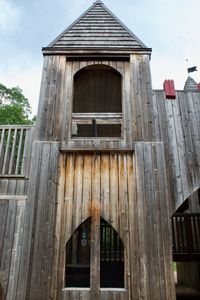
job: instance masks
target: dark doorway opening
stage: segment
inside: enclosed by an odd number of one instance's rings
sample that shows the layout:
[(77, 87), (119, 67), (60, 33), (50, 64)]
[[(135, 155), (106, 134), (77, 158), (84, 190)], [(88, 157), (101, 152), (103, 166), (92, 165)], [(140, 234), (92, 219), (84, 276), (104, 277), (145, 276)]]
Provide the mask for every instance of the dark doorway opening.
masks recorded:
[(90, 250), (91, 228), (91, 219), (88, 219), (78, 227), (68, 242), (66, 248), (66, 257), (65, 280), (65, 287), (90, 287)]
[(100, 239), (101, 243), (100, 248), (101, 249), (100, 254), (100, 287), (107, 288), (124, 288), (124, 247), (122, 241), (117, 233), (105, 220), (101, 219), (101, 235)]
[[(84, 222), (77, 228), (68, 242), (66, 246), (66, 257), (65, 280), (65, 287), (90, 287), (90, 260), (91, 232), (91, 217)], [(105, 220), (101, 218), (100, 223), (100, 257), (96, 258), (100, 260), (100, 288), (124, 288), (124, 247), (120, 237), (119, 236), (112, 226), (108, 224)]]

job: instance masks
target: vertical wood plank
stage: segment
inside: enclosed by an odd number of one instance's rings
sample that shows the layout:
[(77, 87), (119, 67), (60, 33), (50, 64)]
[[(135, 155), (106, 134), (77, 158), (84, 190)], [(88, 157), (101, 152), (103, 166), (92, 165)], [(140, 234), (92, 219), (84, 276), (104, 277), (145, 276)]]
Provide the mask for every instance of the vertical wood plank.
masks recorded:
[(67, 138), (67, 145), (69, 146), (70, 133), (71, 123), (71, 118), (72, 104), (72, 100), (73, 84), (73, 67), (72, 62), (66, 62), (66, 69), (64, 85), (64, 95), (65, 101), (64, 101), (62, 117), (63, 121), (62, 134), (62, 140), (64, 140), (64, 142)]
[(92, 193), (91, 189), (92, 181), (92, 156), (93, 155), (85, 153), (83, 158), (84, 162), (83, 171), (83, 194), (82, 199), (83, 197), (82, 210), (82, 215), (81, 222), (82, 222), (87, 219), (90, 215), (91, 199)]
[(92, 196), (91, 219), (91, 258), (90, 265), (91, 263), (90, 284), (90, 298), (98, 300), (99, 298), (100, 275), (100, 155), (96, 153), (93, 157), (92, 176)]
[(104, 154), (101, 155), (101, 175), (100, 173), (101, 179), (101, 212), (102, 216), (105, 220), (109, 221), (110, 217), (110, 192), (109, 187), (110, 189), (110, 185), (109, 178), (110, 180), (109, 174), (110, 168), (109, 163), (109, 154), (104, 153)]
[(8, 212), (6, 220), (6, 224), (5, 233), (3, 241), (3, 249), (1, 259), (0, 272), (6, 274), (5, 283), (6, 281), (6, 286), (4, 286), (4, 294), (7, 295), (8, 289), (8, 285), (10, 270), (12, 255), (12, 250), (14, 235), (14, 231), (16, 219), (16, 215), (17, 205), (16, 201), (9, 201)]
[(45, 134), (46, 121), (47, 111), (47, 106), (49, 87), (51, 80), (51, 71), (53, 63), (53, 57), (51, 56), (45, 56), (44, 59), (42, 74), (41, 84), (40, 89), (39, 103), (38, 108), (38, 112), (37, 117), (36, 124), (38, 131), (38, 139), (40, 140), (44, 140)]
[(8, 288), (7, 299), (16, 299), (17, 287), (19, 273), (19, 269), (21, 261), (21, 256), (22, 240), (23, 234), (24, 220), (26, 208), (26, 201), (18, 201), (17, 204), (16, 219), (14, 233), (14, 237), (12, 247), (11, 262), (9, 274), (8, 284)]
[(118, 203), (119, 195), (119, 181), (118, 177), (119, 173), (118, 168), (118, 154), (114, 153), (111, 153), (110, 156), (110, 168), (109, 172), (110, 180), (110, 218), (109, 220), (111, 224), (115, 229), (118, 233), (119, 229), (119, 221), (118, 223), (119, 207)]
[(41, 278), (43, 269), (42, 268), (42, 263), (43, 249), (45, 241), (44, 239), (45, 229), (44, 231), (45, 223), (45, 213), (49, 204), (46, 203), (47, 199), (47, 186), (48, 170), (50, 159), (50, 146), (51, 145), (47, 144), (42, 145), (41, 158), (42, 163), (40, 169), (40, 173), (38, 173), (38, 185), (37, 208), (35, 220), (37, 220), (35, 227), (34, 237), (33, 254), (31, 271), (30, 278), (30, 300), (37, 296), (41, 291), (37, 289), (40, 287)]
[(130, 269), (126, 271), (130, 274), (130, 282), (128, 287), (129, 289), (129, 299), (135, 300), (140, 299), (140, 279), (138, 274), (140, 274), (139, 269), (139, 241), (138, 222), (139, 224), (138, 215), (138, 201), (136, 193), (136, 171), (135, 154), (128, 154), (127, 161), (128, 159), (128, 200), (129, 198), (128, 207), (129, 230), (129, 243), (127, 251), (128, 251), (129, 268)]
[(145, 255), (146, 243), (146, 221), (144, 215), (146, 211), (146, 208), (144, 204), (145, 199), (144, 198), (145, 183), (144, 182), (144, 157), (143, 152), (142, 143), (137, 143), (139, 144), (136, 144), (135, 152), (136, 164), (136, 189), (138, 201), (138, 214), (139, 226), (138, 230), (139, 240), (139, 263), (140, 285), (140, 295), (141, 299), (148, 299), (147, 282), (148, 278), (147, 261), (147, 256)]
[(65, 239), (65, 229), (66, 231), (65, 225), (63, 219), (63, 212), (65, 209), (65, 186), (66, 172), (65, 174), (66, 168), (66, 155), (64, 154), (60, 154), (59, 160), (58, 175), (58, 184), (57, 203), (56, 216), (55, 239), (55, 247), (54, 245), (55, 251), (53, 269), (52, 273), (53, 275), (53, 280), (54, 284), (50, 287), (51, 289), (51, 295), (52, 299), (57, 297), (58, 299), (62, 297), (62, 289), (64, 286), (63, 282), (64, 278), (65, 262), (64, 264)]
[(3, 164), (2, 170), (2, 174), (6, 174), (7, 172), (8, 163), (9, 157), (9, 152), (11, 140), (11, 129), (8, 129), (7, 133), (8, 131), (6, 142), (6, 146), (4, 159)]
[(82, 154), (78, 154), (77, 156), (76, 154), (75, 167), (74, 188), (74, 202), (73, 204), (74, 216), (73, 220), (74, 224), (74, 229), (78, 227), (80, 225), (81, 221), (82, 206), (83, 194), (83, 156)]
[[(175, 299), (175, 288), (173, 272), (172, 261), (173, 263), (172, 254), (171, 231), (169, 225), (170, 227), (170, 216), (171, 218), (170, 209), (170, 204), (168, 200), (167, 202), (169, 196), (168, 192), (166, 176), (165, 169), (166, 171), (164, 151), (162, 144), (158, 144), (156, 147), (156, 155), (158, 175), (158, 183), (160, 194), (160, 199), (159, 197), (160, 204), (159, 209), (160, 207), (160, 215), (158, 215), (160, 226), (161, 233), (160, 236), (162, 244), (162, 248), (161, 251), (163, 251), (163, 259), (160, 260), (163, 267), (160, 278), (161, 282), (161, 293), (163, 290), (163, 285), (165, 281), (165, 290), (167, 299)], [(163, 283), (161, 275), (166, 279)], [(160, 256), (162, 257), (162, 252), (160, 252)]]

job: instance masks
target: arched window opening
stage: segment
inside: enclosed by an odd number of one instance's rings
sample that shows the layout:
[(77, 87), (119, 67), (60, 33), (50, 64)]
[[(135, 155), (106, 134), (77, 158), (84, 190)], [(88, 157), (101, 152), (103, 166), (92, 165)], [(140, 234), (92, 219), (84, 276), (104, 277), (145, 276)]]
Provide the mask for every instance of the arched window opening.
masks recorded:
[(100, 244), (101, 242), (100, 249), (101, 249), (100, 254), (100, 287), (105, 288), (124, 288), (124, 247), (122, 242), (119, 236), (115, 230), (105, 220), (101, 219), (101, 233)]
[(65, 280), (65, 287), (90, 287), (90, 248), (91, 226), (91, 219), (88, 219), (78, 227), (68, 242), (66, 248), (66, 257)]
[(121, 137), (122, 117), (122, 93), (121, 89), (122, 83), (122, 78), (120, 73), (111, 67), (103, 65), (95, 65), (81, 69), (75, 74), (74, 79), (73, 109), (72, 122), (72, 137)]
[(171, 219), (173, 243), (173, 262), (174, 274), (176, 286), (176, 291), (177, 299), (194, 299), (200, 299), (200, 242), (200, 238), (199, 234), (200, 230), (200, 189), (192, 193), (179, 207), (173, 215)]
[[(90, 270), (92, 266), (90, 265), (91, 261), (90, 259), (91, 235), (91, 218), (89, 218), (77, 228), (68, 242), (66, 246), (66, 257), (65, 280), (65, 287), (90, 287)], [(101, 218), (100, 223), (100, 257), (96, 258), (100, 260), (100, 288), (124, 288), (124, 247), (122, 242), (119, 236), (115, 230), (105, 220)]]

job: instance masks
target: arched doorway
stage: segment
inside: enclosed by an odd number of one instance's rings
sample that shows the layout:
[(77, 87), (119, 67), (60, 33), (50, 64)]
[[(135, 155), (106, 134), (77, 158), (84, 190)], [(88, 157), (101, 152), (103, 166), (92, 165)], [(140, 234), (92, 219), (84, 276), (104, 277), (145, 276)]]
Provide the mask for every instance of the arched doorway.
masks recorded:
[[(68, 242), (66, 246), (66, 255), (65, 278), (65, 287), (90, 287), (90, 281), (91, 259), (90, 255), (91, 251), (90, 249), (91, 245), (91, 218), (89, 218), (78, 227), (73, 234)], [(100, 288), (124, 288), (124, 247), (121, 239), (117, 233), (111, 225), (101, 218), (100, 223), (100, 257), (96, 257), (100, 260)]]
[(172, 226), (173, 248), (173, 263), (176, 282), (176, 286), (177, 300), (187, 299), (189, 300), (196, 299), (200, 299), (200, 190), (197, 190), (189, 197), (185, 200), (172, 216)]

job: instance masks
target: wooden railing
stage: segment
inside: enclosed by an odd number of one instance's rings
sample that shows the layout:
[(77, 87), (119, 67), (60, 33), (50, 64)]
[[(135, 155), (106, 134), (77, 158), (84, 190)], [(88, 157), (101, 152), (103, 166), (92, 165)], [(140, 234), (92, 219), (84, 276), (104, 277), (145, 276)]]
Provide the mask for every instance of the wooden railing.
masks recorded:
[(173, 252), (174, 260), (191, 260), (200, 259), (200, 214), (194, 213), (178, 213), (173, 215), (172, 220), (172, 225), (173, 247)]
[[(73, 113), (72, 116), (72, 137), (114, 137), (121, 137), (122, 121), (122, 113)], [(104, 132), (105, 127), (106, 125), (106, 132)], [(107, 131), (107, 136), (106, 134)]]
[(3, 126), (0, 126), (0, 175), (11, 175), (15, 176), (20, 175), (25, 175), (26, 163), (30, 159), (29, 154), (30, 156), (31, 141), (30, 136), (31, 126), (25, 126), (19, 125), (21, 126), (11, 125), (7, 125)]

